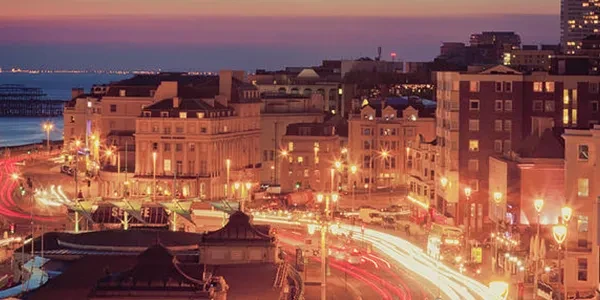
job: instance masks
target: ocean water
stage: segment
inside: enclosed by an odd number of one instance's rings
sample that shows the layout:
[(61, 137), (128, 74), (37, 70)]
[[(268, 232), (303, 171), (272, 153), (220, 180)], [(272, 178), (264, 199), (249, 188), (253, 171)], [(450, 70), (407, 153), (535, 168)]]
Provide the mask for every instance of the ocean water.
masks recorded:
[[(0, 84), (22, 84), (28, 87), (34, 87), (41, 88), (47, 94), (49, 99), (60, 100), (67, 100), (71, 99), (71, 88), (84, 88), (87, 93), (93, 84), (102, 84), (120, 80), (129, 77), (128, 75), (94, 74), (41, 74), (7, 73), (0, 73)], [(63, 117), (51, 118), (32, 118), (10, 117), (0, 117), (0, 147), (10, 146), (34, 143), (40, 142), (46, 138), (46, 134), (42, 128), (42, 124), (48, 121), (54, 124), (54, 129), (50, 134), (51, 140), (59, 140), (63, 138)]]

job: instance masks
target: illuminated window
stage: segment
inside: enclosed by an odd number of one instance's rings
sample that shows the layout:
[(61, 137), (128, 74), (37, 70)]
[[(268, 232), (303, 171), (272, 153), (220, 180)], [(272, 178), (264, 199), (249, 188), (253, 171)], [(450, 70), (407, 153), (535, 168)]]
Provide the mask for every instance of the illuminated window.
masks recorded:
[(197, 114), (196, 114), (198, 119), (200, 119), (204, 118), (205, 115), (204, 112), (197, 112)]
[(589, 195), (589, 179), (587, 178), (578, 178), (578, 196), (581, 197), (588, 197)]
[(577, 109), (572, 109), (571, 114), (571, 123), (572, 125), (576, 125), (577, 123)]
[(469, 130), (472, 131), (479, 131), (479, 120), (477, 119), (470, 119), (469, 122)]
[(569, 113), (568, 109), (563, 109), (563, 123), (564, 125), (568, 125), (569, 123)]
[(587, 161), (589, 158), (589, 146), (587, 145), (578, 145), (578, 160), (583, 160)]
[(569, 94), (569, 90), (568, 89), (564, 89), (563, 92), (563, 103), (565, 104), (569, 104), (570, 100)]
[(164, 159), (163, 166), (163, 171), (166, 172), (170, 172), (171, 170), (171, 160), (169, 159)]
[(479, 141), (477, 140), (469, 140), (469, 151), (474, 152), (478, 152), (479, 150)]
[(305, 161), (304, 160), (302, 156), (298, 156), (297, 158), (297, 162), (300, 164), (301, 164)]
[(180, 112), (179, 114), (179, 118), (182, 118), (183, 119), (187, 118), (187, 112)]
[(470, 92), (479, 92), (480, 88), (480, 84), (479, 81), (470, 81), (470, 89), (469, 87)]
[(294, 151), (294, 144), (293, 142), (289, 142), (288, 145), (288, 151), (290, 152)]
[(543, 92), (543, 82), (534, 82), (533, 85), (533, 91), (536, 92)]
[(555, 90), (555, 83), (553, 82), (545, 82), (545, 88), (546, 92), (554, 92)]

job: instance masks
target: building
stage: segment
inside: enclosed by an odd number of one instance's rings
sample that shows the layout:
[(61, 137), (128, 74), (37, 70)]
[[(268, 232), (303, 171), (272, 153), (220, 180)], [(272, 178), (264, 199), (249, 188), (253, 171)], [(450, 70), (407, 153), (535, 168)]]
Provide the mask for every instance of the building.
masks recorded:
[(596, 34), (588, 36), (581, 40), (581, 49), (576, 50), (575, 54), (580, 55), (587, 56), (595, 58), (600, 58), (600, 34)]
[(349, 163), (358, 167), (358, 174), (349, 177), (350, 182), (358, 182), (357, 188), (394, 187), (406, 184), (405, 179), (401, 174), (405, 174), (406, 158), (406, 149), (408, 142), (412, 141), (420, 134), (427, 140), (432, 140), (435, 136), (435, 120), (433, 116), (436, 102), (410, 98), (389, 98), (383, 101), (364, 102), (361, 108), (351, 115), (348, 124), (348, 159)]
[(558, 54), (558, 53), (553, 50), (541, 50), (534, 46), (536, 48), (525, 48), (525, 46), (521, 49), (511, 49), (503, 54), (503, 64), (520, 70), (535, 71), (550, 71), (551, 66), (552, 56)]
[(281, 161), (281, 191), (288, 192), (303, 189), (310, 189), (316, 191), (323, 192), (337, 191), (344, 171), (341, 159), (341, 154), (340, 139), (333, 125), (318, 123), (298, 123), (288, 125), (286, 132), (282, 139), (284, 154)]
[(487, 32), (486, 31), (476, 34), (472, 34), (470, 37), (470, 45), (475, 47), (487, 45), (493, 45), (499, 48), (506, 48), (510, 49), (515, 48), (520, 48), (521, 44), (521, 39), (519, 35), (513, 32), (491, 31)]
[(411, 204), (411, 216), (420, 224), (430, 212), (430, 208), (436, 207), (435, 198), (435, 190), (436, 186), (435, 175), (435, 160), (437, 156), (437, 148), (436, 141), (426, 141), (420, 133), (416, 138), (408, 142), (406, 149), (407, 154), (405, 181), (408, 187), (408, 193), (407, 198)]
[[(260, 104), (258, 91), (252, 86), (244, 84), (240, 78), (244, 72), (236, 71), (221, 71), (216, 85), (206, 85), (202, 88), (198, 88), (192, 93), (179, 95), (160, 100), (144, 108), (136, 120), (135, 133), (136, 152), (135, 161), (135, 185), (133, 189), (141, 195), (151, 195), (155, 196), (179, 194), (204, 199), (238, 198), (247, 196), (247, 191), (235, 189), (235, 182), (250, 182), (254, 184), (258, 179), (260, 124)], [(173, 88), (177, 91), (177, 82), (168, 82)]]
[(97, 137), (101, 131), (100, 127), (101, 123), (101, 95), (95, 94), (85, 94), (82, 89), (72, 89), (72, 100), (66, 103), (64, 108), (63, 119), (64, 124), (63, 137), (64, 149), (71, 149), (76, 141), (80, 141), (83, 145), (87, 143), (89, 148), (92, 140), (92, 136)]
[(534, 206), (535, 199), (544, 199), (544, 213), (539, 220), (540, 224), (551, 224), (558, 217), (563, 200), (564, 182), (564, 142), (556, 131), (549, 128), (540, 132), (535, 133), (525, 138), (520, 148), (505, 155), (494, 155), (489, 157), (489, 184), (491, 193), (501, 193), (500, 203), (496, 203), (494, 199), (489, 199), (489, 217), (492, 222), (499, 222), (504, 224), (529, 226), (538, 223), (537, 216)]
[[(509, 152), (520, 147), (524, 138), (534, 131), (536, 124), (532, 118), (539, 117), (550, 123), (549, 127), (572, 128), (588, 128), (600, 120), (598, 105), (598, 86), (600, 78), (595, 76), (565, 76), (544, 72), (522, 73), (505, 66), (498, 66), (486, 69), (475, 69), (465, 72), (438, 72), (437, 101), (437, 136), (440, 156), (436, 172), (438, 179), (448, 183), (445, 189), (438, 185), (437, 194), (444, 199), (435, 202), (447, 204), (437, 210), (447, 211), (458, 218), (460, 223), (467, 214), (459, 209), (469, 200), (473, 214), (478, 218), (471, 218), (474, 230), (482, 230), (484, 217), (488, 215), (488, 203), (491, 196), (488, 183), (489, 165), (489, 156)], [(469, 187), (474, 191), (468, 199), (464, 192), (464, 187)]]
[(564, 248), (568, 251), (563, 262), (566, 273), (564, 279), (570, 295), (576, 291), (583, 293), (596, 291), (599, 280), (599, 269), (595, 266), (599, 265), (598, 230), (598, 198), (600, 194), (600, 126), (596, 125), (593, 129), (583, 130), (577, 130), (567, 129), (563, 135), (565, 142), (565, 190), (564, 197), (566, 204), (572, 208), (573, 212), (572, 217), (568, 225), (568, 231)]
[(324, 119), (324, 115), (321, 106), (323, 102), (323, 98), (319, 95), (311, 95), (272, 93), (265, 92), (261, 95), (260, 122), (261, 131), (260, 136), (261, 170), (260, 168), (260, 183), (271, 184), (278, 184), (282, 174), (279, 167), (283, 158), (281, 155), (281, 150), (286, 149), (286, 144), (282, 142), (282, 138), (286, 133), (288, 125), (296, 123), (322, 123)]
[(598, 33), (600, 26), (598, 18), (600, 14), (600, 8), (596, 0), (561, 0), (561, 14), (560, 18), (561, 26), (561, 43), (563, 50), (566, 54), (574, 54), (582, 47), (582, 40), (591, 35)]

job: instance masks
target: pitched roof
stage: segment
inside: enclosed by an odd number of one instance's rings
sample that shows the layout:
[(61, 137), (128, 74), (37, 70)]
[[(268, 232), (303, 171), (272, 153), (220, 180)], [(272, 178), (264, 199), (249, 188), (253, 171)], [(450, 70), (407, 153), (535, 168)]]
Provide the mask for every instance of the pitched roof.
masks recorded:
[(559, 159), (564, 158), (564, 141), (560, 135), (556, 133), (551, 129), (546, 129), (541, 136), (535, 135), (531, 135), (525, 138), (519, 148), (516, 152), (523, 158), (555, 158)]
[(229, 243), (234, 242), (259, 242), (270, 243), (274, 242), (274, 237), (267, 235), (252, 225), (250, 221), (250, 217), (242, 212), (237, 211), (231, 215), (227, 224), (221, 229), (203, 234), (202, 239), (203, 244), (214, 242), (225, 242)]

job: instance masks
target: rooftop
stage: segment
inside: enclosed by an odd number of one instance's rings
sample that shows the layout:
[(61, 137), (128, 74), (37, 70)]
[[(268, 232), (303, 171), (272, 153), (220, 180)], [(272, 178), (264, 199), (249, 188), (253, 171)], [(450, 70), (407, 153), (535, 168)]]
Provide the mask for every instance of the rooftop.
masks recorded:
[(332, 137), (337, 135), (334, 124), (316, 123), (295, 123), (287, 125), (286, 136), (319, 136), (324, 137), (328, 136)]
[(564, 142), (559, 133), (550, 129), (546, 129), (540, 136), (536, 135), (531, 135), (525, 138), (522, 143), (520, 148), (515, 151), (521, 158), (549, 158), (564, 159)]

